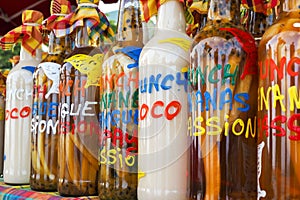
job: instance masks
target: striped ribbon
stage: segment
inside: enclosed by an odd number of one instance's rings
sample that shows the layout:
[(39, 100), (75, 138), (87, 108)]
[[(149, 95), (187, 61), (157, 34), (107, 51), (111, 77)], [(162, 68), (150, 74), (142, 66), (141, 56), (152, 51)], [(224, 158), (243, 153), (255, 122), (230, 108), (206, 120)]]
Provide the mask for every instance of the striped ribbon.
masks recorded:
[(43, 23), (44, 28), (48, 30), (52, 30), (57, 22), (60, 20), (62, 20), (65, 16), (71, 12), (71, 5), (69, 1), (67, 0), (53, 0), (51, 1), (50, 12), (51, 16), (44, 20)]
[[(148, 22), (152, 16), (156, 15), (160, 6), (161, 5), (168, 1), (169, 0), (139, 0), (141, 5), (142, 15), (142, 20)], [(192, 24), (194, 22), (192, 14), (190, 8), (190, 6), (193, 2), (193, 0), (178, 0), (183, 3), (185, 12), (186, 23)], [(194, 2), (203, 1), (201, 0), (197, 0)]]
[[(77, 2), (80, 6), (73, 12), (69, 14), (64, 18), (55, 24), (54, 28), (54, 32), (57, 37), (62, 37), (71, 34), (76, 28), (80, 27), (87, 26), (87, 30), (89, 38), (94, 41), (99, 39), (99, 37), (105, 37), (108, 39), (113, 39), (114, 33), (105, 14), (100, 11), (97, 6), (99, 0), (78, 0)], [(89, 4), (93, 4), (90, 7)]]
[(11, 49), (13, 45), (21, 40), (21, 43), (24, 49), (30, 53), (31, 53), (34, 57), (36, 49), (40, 48), (42, 41), (41, 25), (43, 20), (43, 15), (41, 12), (33, 10), (27, 10), (22, 13), (22, 20), (23, 24), (20, 26), (10, 31), (6, 34), (0, 39), (0, 45), (3, 50), (7, 50)]

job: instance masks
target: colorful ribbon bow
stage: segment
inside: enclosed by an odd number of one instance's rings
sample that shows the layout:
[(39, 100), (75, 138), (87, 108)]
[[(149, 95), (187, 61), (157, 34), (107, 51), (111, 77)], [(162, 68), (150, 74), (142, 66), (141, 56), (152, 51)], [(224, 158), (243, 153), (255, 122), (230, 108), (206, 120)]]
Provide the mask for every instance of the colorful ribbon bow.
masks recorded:
[(110, 26), (109, 22), (104, 13), (101, 12), (97, 7), (99, 0), (77, 0), (79, 7), (73, 12), (68, 15), (63, 19), (56, 23), (54, 28), (54, 32), (57, 37), (62, 37), (70, 34), (78, 27), (82, 27), (86, 25), (88, 34), (90, 39), (94, 40), (98, 40), (98, 38), (104, 36), (110, 39), (114, 36), (114, 33)]
[(32, 10), (27, 10), (22, 13), (22, 25), (10, 31), (6, 34), (0, 39), (0, 45), (2, 49), (7, 50), (11, 49), (14, 44), (21, 40), (23, 41), (21, 41), (23, 48), (34, 56), (35, 54), (36, 49), (37, 49), (41, 46), (42, 42), (42, 34), (40, 30), (41, 28), (41, 24), (44, 18), (42, 13), (38, 11)]
[[(156, 15), (160, 6), (161, 5), (168, 1), (169, 0), (139, 0), (141, 5), (142, 17), (142, 21), (148, 22), (152, 16)], [(194, 3), (193, 2), (193, 0), (178, 0), (178, 1), (183, 3), (185, 12), (185, 16), (187, 23), (192, 24), (193, 22), (193, 17), (189, 8), (190, 4)], [(194, 0), (197, 1), (202, 1), (200, 0)]]
[(279, 5), (280, 1), (278, 0), (242, 0), (242, 3), (246, 8), (251, 9), (256, 12), (267, 14), (269, 10)]
[(43, 21), (44, 28), (45, 28), (48, 30), (52, 30), (57, 22), (60, 20), (62, 20), (65, 16), (71, 12), (71, 5), (69, 1), (67, 0), (53, 0), (51, 1), (50, 12), (51, 16)]

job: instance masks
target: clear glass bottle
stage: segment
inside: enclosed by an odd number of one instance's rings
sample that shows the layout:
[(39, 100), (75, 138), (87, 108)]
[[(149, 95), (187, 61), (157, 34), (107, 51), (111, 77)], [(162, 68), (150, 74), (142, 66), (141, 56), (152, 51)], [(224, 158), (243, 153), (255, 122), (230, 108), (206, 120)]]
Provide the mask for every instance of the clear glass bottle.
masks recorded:
[(263, 36), (259, 45), (259, 54), (258, 58), (259, 74), (258, 103), (258, 199), (300, 199), (300, 153), (300, 140), (299, 121), (300, 117), (299, 110), (299, 83), (300, 49), (300, 0), (281, 0), (279, 16), (273, 25), (267, 29)]
[(31, 116), (33, 97), (33, 71), (41, 61), (41, 49), (36, 49), (36, 54), (34, 57), (21, 46), (20, 59), (19, 63), (11, 69), (7, 77), (6, 86), (6, 100), (5, 123), (5, 133), (4, 156), (4, 182), (10, 184), (28, 184), (30, 176), (30, 164), (31, 156), (30, 152), (31, 136), (30, 137), (31, 129)]
[(211, 0), (209, 3), (208, 20), (206, 25), (194, 38), (190, 53), (189, 82), (191, 87), (188, 96), (188, 135), (193, 139), (190, 147), (192, 176), (193, 180), (189, 199), (257, 199), (257, 181), (256, 123), (257, 93), (257, 50), (254, 38), (240, 25), (240, 0)]
[(61, 68), (60, 79), (60, 102), (61, 106), (60, 110), (59, 151), (59, 175), (58, 192), (64, 196), (74, 196), (97, 195), (98, 173), (98, 155), (99, 145), (98, 141), (99, 133), (99, 120), (98, 120), (100, 96), (99, 91), (103, 54), (98, 45), (100, 43), (89, 38), (86, 24), (82, 27), (76, 28), (75, 44), (75, 48), (65, 60), (65, 62)]
[(65, 58), (71, 51), (71, 42), (68, 36), (60, 38), (55, 37), (53, 31), (50, 31), (49, 36), (49, 41), (48, 54), (37, 67), (33, 75), (33, 102), (31, 127), (31, 168), (30, 185), (31, 189), (42, 191), (57, 191), (58, 157), (58, 130), (59, 122), (58, 118), (59, 104), (59, 88), (60, 68)]
[(162, 200), (187, 199), (187, 183), (188, 157), (187, 150), (188, 146), (187, 127), (187, 71), (189, 63), (189, 48), (192, 40), (186, 35), (186, 23), (184, 15), (183, 4), (176, 0), (168, 0), (160, 6), (158, 10), (157, 29), (153, 37), (144, 47), (141, 53), (139, 61), (139, 127), (138, 146), (139, 150), (138, 161), (139, 176), (138, 191), (138, 200)]
[(99, 198), (102, 200), (132, 200), (137, 199), (138, 169), (138, 159), (137, 155), (138, 151), (138, 83), (139, 55), (143, 46), (143, 30), (140, 9), (138, 0), (121, 0), (120, 5), (116, 42), (108, 53), (106, 53), (102, 68), (102, 86), (100, 91), (101, 95), (100, 112), (100, 118), (101, 142), (99, 154), (100, 167), (98, 188), (99, 192)]

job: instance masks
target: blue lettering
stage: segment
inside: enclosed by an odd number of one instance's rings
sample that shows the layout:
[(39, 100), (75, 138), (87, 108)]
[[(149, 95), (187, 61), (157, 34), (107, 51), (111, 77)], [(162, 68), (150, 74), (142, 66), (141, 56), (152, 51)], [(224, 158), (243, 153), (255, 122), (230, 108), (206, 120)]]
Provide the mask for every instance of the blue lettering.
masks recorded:
[(173, 81), (174, 80), (174, 76), (171, 74), (167, 74), (169, 75), (166, 75), (163, 79), (161, 83), (161, 87), (163, 90), (167, 90), (172, 88), (172, 86), (168, 86), (165, 84), (169, 81)]
[[(51, 102), (49, 106), (48, 116), (51, 117), (57, 117), (57, 110), (56, 110), (55, 106), (59, 106), (59, 104), (55, 102)], [(54, 113), (51, 112), (54, 111)]]
[[(226, 88), (225, 90), (221, 92), (220, 99), (220, 104), (219, 108), (221, 111), (226, 103), (230, 103), (230, 110), (232, 110), (232, 92), (230, 88)], [(226, 101), (225, 99), (228, 93), (229, 97), (228, 101), (227, 99)]]
[(214, 88), (213, 97), (213, 99), (211, 99), (211, 97), (210, 93), (206, 91), (204, 94), (205, 99), (206, 103), (206, 110), (208, 111), (210, 107), (210, 105), (209, 107), (210, 103), (212, 104), (213, 108), (213, 110), (216, 110), (217, 108), (217, 101), (216, 103), (217, 99), (217, 88)]
[(188, 82), (187, 79), (184, 75), (183, 73), (183, 79), (181, 79), (181, 77), (182, 73), (180, 72), (179, 71), (176, 75), (176, 82), (179, 86), (181, 85), (185, 86), (184, 87), (186, 93), (187, 91)]
[[(250, 109), (250, 105), (245, 102), (246, 101), (249, 100), (249, 94), (247, 93), (238, 93), (240, 94), (236, 94), (234, 97), (235, 101), (239, 103), (240, 103), (246, 107), (241, 108), (243, 107), (238, 108), (238, 110), (242, 112), (246, 112)], [(241, 97), (245, 100), (244, 102), (241, 98)]]
[(159, 91), (159, 79), (161, 78), (161, 74), (158, 74), (156, 77), (153, 75), (150, 76), (149, 81), (149, 91), (148, 91), (150, 95), (152, 93), (152, 89), (153, 87), (157, 90), (155, 91)]

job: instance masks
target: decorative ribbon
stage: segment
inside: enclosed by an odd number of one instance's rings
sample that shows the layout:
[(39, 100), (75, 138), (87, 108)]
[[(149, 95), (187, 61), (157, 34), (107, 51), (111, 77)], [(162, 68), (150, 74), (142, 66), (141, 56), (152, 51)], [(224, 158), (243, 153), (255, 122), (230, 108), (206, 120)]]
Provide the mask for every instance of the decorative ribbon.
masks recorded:
[(0, 39), (0, 45), (2, 49), (7, 50), (11, 49), (14, 44), (21, 40), (21, 41), (23, 48), (34, 56), (35, 54), (36, 49), (37, 49), (41, 46), (42, 42), (41, 24), (43, 20), (43, 15), (41, 12), (33, 10), (27, 10), (22, 13), (22, 19), (23, 25), (20, 26), (10, 31), (6, 34)]
[[(160, 6), (161, 5), (168, 1), (169, 0), (139, 0), (141, 5), (142, 15), (142, 20), (148, 22), (151, 17), (157, 14), (158, 10)], [(193, 0), (178, 0), (184, 4), (185, 16), (187, 23), (193, 23), (193, 18), (191, 12), (189, 8), (189, 5), (193, 3)], [(197, 1), (201, 1), (203, 0), (199, 0)]]
[[(63, 19), (56, 23), (54, 28), (54, 32), (57, 37), (62, 37), (70, 34), (78, 27), (82, 27), (86, 25), (89, 38), (93, 40), (97, 40), (100, 37), (104, 36), (110, 40), (114, 35), (114, 33), (110, 26), (109, 22), (104, 13), (101, 12), (96, 5), (99, 3), (99, 0), (78, 0), (77, 2), (79, 6), (75, 11), (69, 14)], [(90, 7), (89, 4), (93, 4)]]
[(50, 12), (51, 16), (43, 21), (44, 28), (45, 28), (48, 30), (52, 30), (54, 27), (55, 23), (56, 23), (60, 20), (62, 20), (65, 16), (71, 12), (71, 5), (69, 1), (67, 0), (53, 0), (51, 1)]
[(242, 3), (246, 8), (251, 9), (256, 12), (267, 14), (269, 10), (279, 5), (280, 1), (278, 0), (242, 0)]

